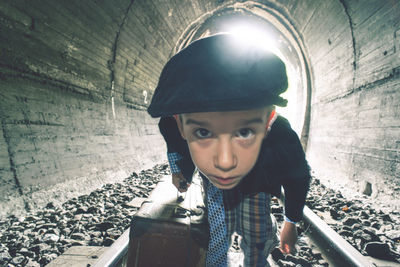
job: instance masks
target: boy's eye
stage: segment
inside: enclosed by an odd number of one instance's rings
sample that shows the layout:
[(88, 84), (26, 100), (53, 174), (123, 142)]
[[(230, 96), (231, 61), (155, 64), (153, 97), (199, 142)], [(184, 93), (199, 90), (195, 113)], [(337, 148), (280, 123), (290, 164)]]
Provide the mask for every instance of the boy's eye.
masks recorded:
[(245, 139), (249, 139), (250, 138), (254, 135), (254, 131), (248, 128), (242, 128), (244, 129), (240, 129), (237, 133), (237, 137)]
[(211, 137), (211, 132), (209, 130), (202, 128), (195, 130), (195, 135), (199, 138), (207, 138)]

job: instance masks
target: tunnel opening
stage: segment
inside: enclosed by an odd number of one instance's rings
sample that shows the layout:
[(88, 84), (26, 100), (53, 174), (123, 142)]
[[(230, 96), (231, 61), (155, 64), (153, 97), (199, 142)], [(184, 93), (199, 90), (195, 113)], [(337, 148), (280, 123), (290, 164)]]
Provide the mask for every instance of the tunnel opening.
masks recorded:
[(288, 100), (288, 105), (283, 108), (277, 107), (277, 111), (289, 120), (293, 128), (299, 136), (304, 149), (306, 149), (307, 145), (310, 117), (310, 103), (312, 90), (310, 73), (302, 42), (295, 30), (282, 14), (270, 7), (265, 6), (259, 3), (249, 2), (244, 3), (237, 3), (229, 5), (221, 6), (211, 12), (204, 14), (195, 21), (183, 32), (174, 49), (172, 54), (176, 53), (192, 42), (200, 38), (214, 34), (227, 32), (242, 35), (242, 38), (250, 38), (252, 41), (261, 43), (281, 58), (286, 64), (289, 83), (288, 90), (282, 96)]

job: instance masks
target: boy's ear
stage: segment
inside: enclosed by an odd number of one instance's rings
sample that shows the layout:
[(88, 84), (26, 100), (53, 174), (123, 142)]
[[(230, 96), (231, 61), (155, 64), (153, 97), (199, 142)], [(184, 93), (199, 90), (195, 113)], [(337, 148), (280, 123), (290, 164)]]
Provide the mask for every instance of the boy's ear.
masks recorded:
[(185, 136), (184, 135), (182, 121), (180, 116), (179, 115), (175, 115), (173, 116), (175, 120), (180, 133), (183, 139), (186, 140)]
[(275, 115), (276, 111), (275, 110), (275, 106), (272, 106), (268, 108), (267, 115), (267, 122), (265, 131), (265, 135), (264, 138), (266, 138), (269, 132), (271, 126), (272, 120)]

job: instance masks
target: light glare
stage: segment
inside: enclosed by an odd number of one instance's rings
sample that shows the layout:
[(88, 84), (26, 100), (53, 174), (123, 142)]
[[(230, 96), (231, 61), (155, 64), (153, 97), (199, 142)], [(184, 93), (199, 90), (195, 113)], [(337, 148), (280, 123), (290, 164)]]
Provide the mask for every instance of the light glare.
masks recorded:
[(232, 34), (237, 37), (239, 43), (246, 45), (255, 45), (261, 48), (270, 50), (272, 53), (277, 51), (274, 40), (270, 37), (266, 31), (263, 31), (253, 26), (244, 24), (239, 24), (231, 27), (226, 31)]

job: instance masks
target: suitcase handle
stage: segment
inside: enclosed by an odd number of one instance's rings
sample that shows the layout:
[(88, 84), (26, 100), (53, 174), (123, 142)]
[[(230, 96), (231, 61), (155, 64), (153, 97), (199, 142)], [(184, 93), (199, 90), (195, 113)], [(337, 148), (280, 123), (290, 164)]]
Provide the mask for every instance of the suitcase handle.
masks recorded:
[(195, 217), (201, 216), (205, 213), (204, 211), (204, 207), (202, 206), (197, 206), (197, 208), (193, 209), (187, 209), (185, 208), (180, 206), (176, 206), (173, 212), (173, 216), (179, 218), (184, 218), (190, 216), (197, 216)]
[(173, 212), (173, 216), (177, 218), (185, 218), (189, 216), (190, 215), (190, 211), (189, 210), (179, 206), (176, 206)]

